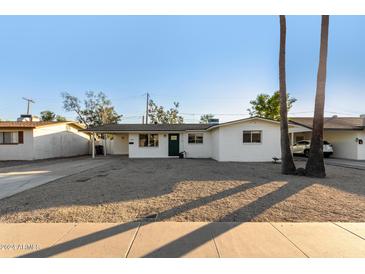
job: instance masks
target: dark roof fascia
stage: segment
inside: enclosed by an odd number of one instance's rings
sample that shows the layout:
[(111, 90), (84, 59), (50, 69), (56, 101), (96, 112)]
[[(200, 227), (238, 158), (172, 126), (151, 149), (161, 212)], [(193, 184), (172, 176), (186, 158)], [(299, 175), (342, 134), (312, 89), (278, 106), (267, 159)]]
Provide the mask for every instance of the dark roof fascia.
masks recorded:
[(361, 131), (365, 129), (365, 127), (357, 127), (355, 128), (324, 128), (324, 130), (329, 131)]
[[(339, 131), (344, 131), (361, 130), (365, 130), (365, 126), (361, 127), (347, 128), (324, 128), (324, 130)], [(292, 123), (309, 129), (312, 130), (312, 129), (313, 128), (308, 126), (295, 121), (290, 120), (288, 120)]]
[(138, 132), (176, 132), (194, 132), (203, 131), (207, 131), (207, 129), (198, 129), (180, 130), (100, 130), (85, 129), (79, 131), (86, 132), (105, 133), (119, 133)]
[(306, 125), (300, 123), (289, 119), (289, 122), (293, 124), (301, 126), (309, 129), (312, 130), (312, 127), (310, 127)]

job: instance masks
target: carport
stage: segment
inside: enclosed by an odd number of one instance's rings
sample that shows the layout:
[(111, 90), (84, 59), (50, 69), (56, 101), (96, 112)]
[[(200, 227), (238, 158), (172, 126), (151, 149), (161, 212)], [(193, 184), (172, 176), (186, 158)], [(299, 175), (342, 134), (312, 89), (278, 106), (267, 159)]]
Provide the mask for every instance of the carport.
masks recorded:
[[(334, 152), (332, 157), (354, 160), (365, 160), (365, 116), (363, 115), (359, 117), (339, 117), (335, 116), (331, 117), (325, 117), (324, 122), (324, 139), (333, 145)], [(290, 122), (299, 126), (288, 129), (291, 135), (291, 143), (294, 144), (299, 141), (304, 140), (310, 140), (312, 128), (313, 118), (309, 117), (298, 117), (290, 119)]]

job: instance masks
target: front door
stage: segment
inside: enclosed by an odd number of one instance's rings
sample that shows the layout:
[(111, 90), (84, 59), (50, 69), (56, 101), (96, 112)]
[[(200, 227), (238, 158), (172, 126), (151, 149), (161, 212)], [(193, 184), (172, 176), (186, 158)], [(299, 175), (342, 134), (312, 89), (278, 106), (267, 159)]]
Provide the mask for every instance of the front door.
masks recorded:
[(178, 156), (179, 154), (179, 134), (169, 134), (168, 137), (169, 138), (168, 145), (168, 155), (171, 156)]

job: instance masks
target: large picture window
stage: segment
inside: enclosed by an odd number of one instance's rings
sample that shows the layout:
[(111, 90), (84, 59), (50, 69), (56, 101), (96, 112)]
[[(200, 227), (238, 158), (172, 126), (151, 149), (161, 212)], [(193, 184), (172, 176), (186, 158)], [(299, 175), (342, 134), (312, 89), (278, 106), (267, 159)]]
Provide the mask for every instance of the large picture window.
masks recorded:
[(202, 144), (203, 142), (203, 134), (201, 133), (199, 134), (188, 134), (188, 143), (191, 144)]
[(257, 130), (255, 131), (243, 131), (243, 143), (261, 143), (262, 139), (262, 131)]
[(139, 146), (142, 147), (158, 147), (159, 143), (159, 141), (158, 134), (139, 134)]
[(17, 132), (0, 132), (0, 144), (16, 144), (23, 143), (23, 134), (22, 130), (21, 132), (15, 131)]

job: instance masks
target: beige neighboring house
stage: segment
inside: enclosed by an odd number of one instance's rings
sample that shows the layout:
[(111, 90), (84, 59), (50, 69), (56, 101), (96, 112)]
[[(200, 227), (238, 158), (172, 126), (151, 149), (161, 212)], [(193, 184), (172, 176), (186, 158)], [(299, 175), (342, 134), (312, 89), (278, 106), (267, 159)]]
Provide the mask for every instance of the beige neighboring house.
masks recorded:
[(66, 157), (89, 154), (90, 137), (87, 133), (78, 131), (84, 128), (82, 125), (76, 122), (52, 122), (30, 121), (12, 121), (8, 122), (0, 122), (0, 160), (30, 160), (62, 157)]
[[(333, 145), (333, 157), (356, 160), (365, 160), (365, 115), (361, 115), (360, 117), (340, 117), (336, 116), (330, 117), (326, 117), (324, 121), (324, 139)], [(297, 127), (293, 127), (289, 130), (292, 134), (292, 142), (293, 144), (303, 140), (310, 140), (312, 128), (313, 118), (311, 117), (298, 117), (290, 119), (290, 122), (297, 125)]]

